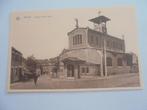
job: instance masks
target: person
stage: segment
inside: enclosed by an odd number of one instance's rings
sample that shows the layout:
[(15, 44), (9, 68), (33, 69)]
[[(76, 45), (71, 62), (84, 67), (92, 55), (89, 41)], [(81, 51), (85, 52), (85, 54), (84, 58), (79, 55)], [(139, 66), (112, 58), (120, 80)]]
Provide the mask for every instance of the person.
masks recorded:
[(37, 85), (38, 78), (41, 74), (41, 72), (40, 68), (37, 68), (35, 73), (34, 74), (34, 84)]

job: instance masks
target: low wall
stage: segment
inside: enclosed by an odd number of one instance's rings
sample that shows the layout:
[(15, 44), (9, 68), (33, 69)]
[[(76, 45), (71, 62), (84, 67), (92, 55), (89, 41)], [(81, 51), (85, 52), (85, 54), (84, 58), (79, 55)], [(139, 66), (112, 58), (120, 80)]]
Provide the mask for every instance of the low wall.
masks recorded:
[(131, 68), (129, 67), (131, 66), (117, 66), (115, 67), (107, 67), (107, 71), (108, 75), (117, 74), (121, 74), (121, 73), (125, 74), (126, 73), (130, 73)]

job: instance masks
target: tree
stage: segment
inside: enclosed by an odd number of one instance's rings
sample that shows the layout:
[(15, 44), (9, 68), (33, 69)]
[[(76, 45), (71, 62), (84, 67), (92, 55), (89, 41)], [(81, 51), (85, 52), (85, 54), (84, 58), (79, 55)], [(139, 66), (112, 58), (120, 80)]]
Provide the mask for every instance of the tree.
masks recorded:
[(27, 56), (26, 64), (29, 71), (33, 73), (35, 72), (37, 64), (35, 57), (32, 55), (28, 57)]

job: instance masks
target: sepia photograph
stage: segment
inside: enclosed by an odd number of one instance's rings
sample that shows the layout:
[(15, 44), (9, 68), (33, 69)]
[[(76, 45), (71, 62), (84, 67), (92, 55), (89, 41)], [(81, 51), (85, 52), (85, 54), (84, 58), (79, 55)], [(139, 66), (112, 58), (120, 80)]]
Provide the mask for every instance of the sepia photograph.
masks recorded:
[(142, 89), (142, 84), (140, 62), (140, 58), (138, 40), (138, 33), (136, 11), (134, 7), (113, 7), (109, 8), (95, 8), (55, 9), (51, 9), (44, 11), (24, 11), (12, 12), (10, 16), (10, 28), (9, 49), (8, 80), (8, 91), (20, 92), (24, 92), (31, 91), (29, 92), (44, 91), (70, 91), (103, 90), (119, 90)]

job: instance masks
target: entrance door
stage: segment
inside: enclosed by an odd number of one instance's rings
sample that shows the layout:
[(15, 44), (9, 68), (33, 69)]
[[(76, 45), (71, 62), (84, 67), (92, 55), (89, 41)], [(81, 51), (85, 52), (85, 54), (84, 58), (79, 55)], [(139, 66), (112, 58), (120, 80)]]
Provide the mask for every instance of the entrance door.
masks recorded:
[(74, 65), (69, 64), (68, 66), (67, 64), (67, 77), (74, 77)]
[(100, 76), (101, 74), (100, 65), (95, 66), (97, 67), (97, 75)]

